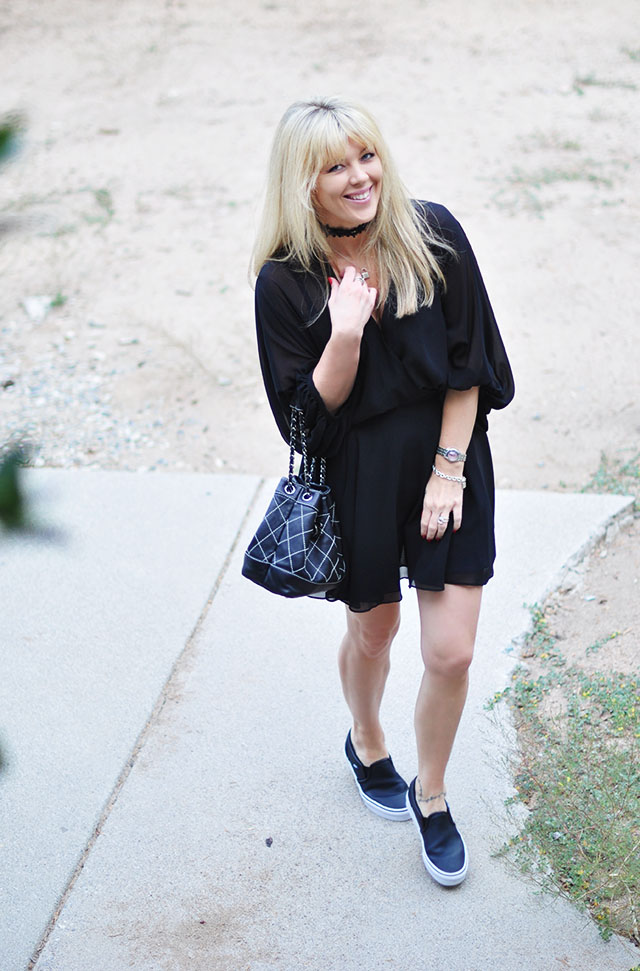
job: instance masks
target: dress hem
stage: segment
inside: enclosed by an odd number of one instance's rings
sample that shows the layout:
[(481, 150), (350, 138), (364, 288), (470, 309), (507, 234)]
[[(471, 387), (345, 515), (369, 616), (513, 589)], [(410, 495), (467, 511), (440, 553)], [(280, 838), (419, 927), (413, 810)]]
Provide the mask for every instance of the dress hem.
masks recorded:
[[(456, 574), (445, 577), (444, 583), (440, 586), (417, 583), (406, 576), (400, 577), (408, 580), (410, 588), (435, 592), (444, 592), (445, 585), (466, 586), (485, 586), (494, 574), (493, 568), (489, 567), (480, 574), (471, 575), (467, 574)], [(360, 602), (356, 605), (341, 597), (332, 595), (332, 590), (310, 595), (312, 599), (324, 599), (330, 602), (342, 602), (353, 612), (362, 613), (367, 612), (378, 606), (391, 603), (399, 603), (403, 600), (402, 592), (400, 590), (389, 594), (384, 598), (373, 603), (366, 603)]]

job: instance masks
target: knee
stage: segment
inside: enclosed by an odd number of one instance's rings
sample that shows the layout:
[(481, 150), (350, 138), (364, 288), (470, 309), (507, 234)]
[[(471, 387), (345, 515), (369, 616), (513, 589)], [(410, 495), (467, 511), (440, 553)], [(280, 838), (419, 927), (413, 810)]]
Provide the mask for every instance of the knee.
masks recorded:
[(466, 677), (469, 668), (473, 657), (474, 642), (463, 638), (458, 638), (443, 642), (433, 642), (423, 645), (423, 655), (426, 669), (430, 673), (449, 679), (460, 679)]
[(394, 612), (382, 619), (378, 618), (375, 623), (355, 621), (349, 624), (349, 636), (356, 650), (367, 658), (374, 660), (381, 658), (389, 651), (394, 638), (398, 631), (400, 623), (399, 612)]

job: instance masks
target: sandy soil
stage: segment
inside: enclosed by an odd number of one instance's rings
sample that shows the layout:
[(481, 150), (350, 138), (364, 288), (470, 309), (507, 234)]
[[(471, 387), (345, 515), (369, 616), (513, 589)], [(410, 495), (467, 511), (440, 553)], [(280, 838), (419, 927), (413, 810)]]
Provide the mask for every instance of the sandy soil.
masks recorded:
[[(360, 99), (376, 112), (412, 194), (446, 203), (461, 220), (474, 244), (516, 374), (517, 400), (490, 421), (498, 486), (578, 490), (589, 481), (604, 451), (612, 458), (630, 458), (639, 446), (637, 306), (634, 296), (640, 252), (639, 148), (640, 28), (632, 0), (511, 0), (434, 0), (370, 1), (362, 8), (337, 2), (247, 1), (239, 6), (206, 0), (74, 3), (70, 0), (5, 0), (0, 13), (3, 110), (21, 109), (28, 121), (22, 153), (0, 172), (1, 293), (0, 298), (0, 417), (7, 437), (27, 430), (41, 445), (36, 463), (50, 465), (280, 473), (287, 459), (266, 404), (257, 365), (247, 271), (270, 140), (280, 114), (292, 99), (310, 94), (343, 92)], [(631, 539), (619, 549), (619, 587), (628, 601), (640, 570), (638, 547)], [(21, 302), (32, 295), (59, 295), (59, 305), (38, 321)]]

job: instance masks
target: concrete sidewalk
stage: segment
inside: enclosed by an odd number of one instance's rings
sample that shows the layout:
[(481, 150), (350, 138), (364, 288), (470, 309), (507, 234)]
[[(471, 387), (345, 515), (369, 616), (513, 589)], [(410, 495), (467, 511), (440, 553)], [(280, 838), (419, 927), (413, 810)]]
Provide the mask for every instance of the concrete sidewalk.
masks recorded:
[[(640, 960), (637, 950), (620, 939), (603, 945), (594, 926), (564, 902), (541, 896), (491, 855), (507, 833), (502, 806), (510, 784), (503, 768), (508, 739), (483, 711), (484, 701), (503, 685), (515, 661), (512, 643), (528, 626), (527, 605), (542, 599), (567, 568), (629, 503), (621, 497), (509, 492), (498, 494), (499, 565), (485, 595), (470, 695), (448, 777), (452, 809), (471, 850), (471, 875), (461, 887), (446, 891), (436, 886), (425, 873), (413, 824), (385, 822), (364, 810), (341, 752), (349, 720), (339, 687), (334, 657), (344, 620), (341, 605), (276, 599), (240, 577), (242, 552), (274, 486), (251, 476), (166, 475), (32, 470), (28, 478), (49, 516), (66, 531), (64, 544), (0, 540), (2, 660), (0, 737), (9, 768), (0, 776), (3, 878), (0, 894), (0, 971), (23, 971), (45, 937), (36, 971), (257, 971), (418, 969), (626, 971)], [(411, 711), (420, 674), (416, 600), (407, 590), (383, 716), (395, 762), (408, 778), (416, 771)]]

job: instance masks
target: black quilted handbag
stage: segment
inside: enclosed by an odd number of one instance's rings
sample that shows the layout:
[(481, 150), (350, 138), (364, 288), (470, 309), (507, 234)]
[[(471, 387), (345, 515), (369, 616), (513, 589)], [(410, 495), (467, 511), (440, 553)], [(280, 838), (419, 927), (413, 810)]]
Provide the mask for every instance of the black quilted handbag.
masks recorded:
[[(280, 480), (264, 517), (245, 553), (242, 571), (243, 576), (272, 592), (288, 598), (322, 593), (336, 587), (344, 577), (345, 571), (340, 530), (329, 486), (325, 484), (325, 459), (310, 461), (307, 452), (304, 416), (299, 409), (291, 407), (289, 474)], [(303, 456), (299, 474), (294, 476), (295, 444), (298, 432)], [(319, 468), (318, 482), (313, 481), (317, 464)]]

